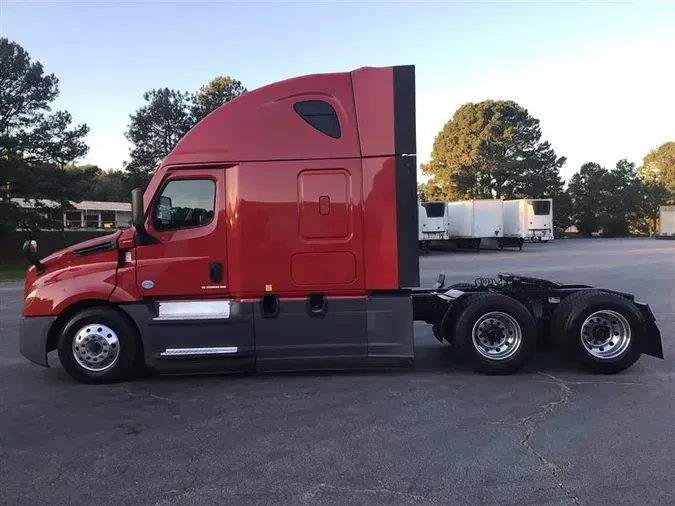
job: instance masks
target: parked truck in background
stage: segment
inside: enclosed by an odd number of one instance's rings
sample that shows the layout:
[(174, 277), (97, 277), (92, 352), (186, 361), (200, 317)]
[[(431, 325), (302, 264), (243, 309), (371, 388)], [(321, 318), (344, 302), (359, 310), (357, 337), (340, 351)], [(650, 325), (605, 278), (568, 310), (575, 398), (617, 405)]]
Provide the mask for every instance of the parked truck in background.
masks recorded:
[(667, 239), (675, 239), (675, 208), (674, 204), (669, 206), (661, 206), (659, 212), (659, 233), (657, 237)]
[[(663, 358), (661, 335), (649, 306), (626, 293), (505, 273), (446, 287), (443, 274), (432, 288), (420, 288), (418, 240), (414, 66), (397, 66), (297, 77), (252, 90), (220, 107), (193, 127), (164, 159), (145, 190), (132, 191), (133, 228), (90, 240), (40, 259), (36, 240), (26, 241), (23, 251), (32, 264), (26, 276), (20, 333), (20, 351), (30, 362), (49, 367), (48, 352), (56, 351), (65, 370), (79, 382), (96, 383), (128, 380), (145, 367), (161, 373), (299, 370), (411, 365), (415, 355), (413, 321), (427, 322), (438, 340), (448, 342), (479, 371), (490, 374), (515, 373), (527, 363), (541, 340), (548, 339), (589, 371), (609, 374), (628, 368), (643, 354)], [(466, 237), (499, 235), (501, 222), (462, 218), (473, 227)]]

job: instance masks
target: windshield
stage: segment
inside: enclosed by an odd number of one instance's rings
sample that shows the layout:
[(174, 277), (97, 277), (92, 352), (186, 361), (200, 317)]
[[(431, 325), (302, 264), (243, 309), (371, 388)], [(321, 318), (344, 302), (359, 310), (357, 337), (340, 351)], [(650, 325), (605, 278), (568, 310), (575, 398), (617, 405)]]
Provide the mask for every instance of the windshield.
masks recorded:
[(430, 218), (443, 217), (445, 213), (446, 203), (442, 202), (426, 202), (421, 205), (426, 209), (427, 215)]

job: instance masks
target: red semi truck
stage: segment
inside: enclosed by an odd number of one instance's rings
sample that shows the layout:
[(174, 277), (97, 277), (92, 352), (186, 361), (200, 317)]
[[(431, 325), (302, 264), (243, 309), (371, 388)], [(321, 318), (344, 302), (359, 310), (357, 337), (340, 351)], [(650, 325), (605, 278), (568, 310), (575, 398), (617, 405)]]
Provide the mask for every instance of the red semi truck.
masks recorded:
[(661, 336), (650, 308), (627, 294), (581, 285), (562, 285), (546, 280), (505, 274), (445, 288), (443, 274), (433, 288), (419, 289), (414, 66), (396, 66), (299, 77), (258, 88), (220, 107), (196, 125), (161, 163), (144, 193), (132, 191), (133, 228), (71, 246), (40, 261), (35, 240), (27, 241), (23, 251), (33, 264), (27, 273), (20, 331), (20, 352), (30, 361), (48, 368), (48, 352), (56, 350), (65, 370), (78, 381), (93, 383), (127, 380), (144, 367), (164, 373), (207, 371), (264, 371), (409, 365), (414, 359), (413, 321), (429, 322), (438, 341), (448, 341), (482, 373), (508, 374), (522, 369), (541, 340), (550, 339), (592, 372), (614, 373), (629, 367), (643, 354), (663, 358)]

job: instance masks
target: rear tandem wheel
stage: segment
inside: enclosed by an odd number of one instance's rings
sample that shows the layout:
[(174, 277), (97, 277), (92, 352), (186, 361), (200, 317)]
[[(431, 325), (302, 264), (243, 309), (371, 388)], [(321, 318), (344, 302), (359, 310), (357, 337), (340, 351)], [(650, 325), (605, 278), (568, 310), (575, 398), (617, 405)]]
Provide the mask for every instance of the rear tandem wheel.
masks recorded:
[(461, 357), (466, 359), (480, 372), (487, 374), (512, 374), (523, 368), (535, 352), (537, 333), (534, 319), (526, 307), (518, 301), (502, 294), (492, 293), (472, 294), (461, 301), (452, 331), (454, 345)]
[(615, 374), (632, 366), (639, 358), (642, 353), (642, 341), (646, 328), (644, 320), (638, 309), (628, 300), (618, 295), (597, 290), (589, 290), (576, 293), (565, 298), (551, 316), (550, 329), (555, 343), (575, 360), (587, 371), (602, 374)]

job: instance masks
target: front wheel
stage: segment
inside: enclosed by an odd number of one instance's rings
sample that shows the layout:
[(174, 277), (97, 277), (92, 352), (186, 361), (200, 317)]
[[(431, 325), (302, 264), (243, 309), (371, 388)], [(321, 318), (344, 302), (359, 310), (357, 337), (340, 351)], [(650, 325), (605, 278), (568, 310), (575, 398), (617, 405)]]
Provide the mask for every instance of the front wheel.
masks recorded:
[(133, 377), (139, 351), (139, 341), (137, 332), (133, 325), (116, 309), (104, 307), (97, 307), (84, 310), (74, 315), (64, 326), (59, 336), (57, 348), (61, 364), (71, 377), (82, 383), (108, 383), (124, 381)]
[(535, 352), (537, 332), (534, 318), (523, 304), (505, 295), (493, 293), (484, 293), (470, 296), (463, 300), (454, 327), (453, 333), (458, 352), (472, 363), (475, 369), (486, 374), (512, 374), (523, 368)]

